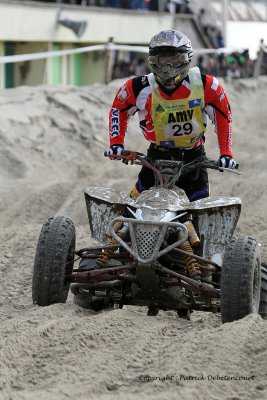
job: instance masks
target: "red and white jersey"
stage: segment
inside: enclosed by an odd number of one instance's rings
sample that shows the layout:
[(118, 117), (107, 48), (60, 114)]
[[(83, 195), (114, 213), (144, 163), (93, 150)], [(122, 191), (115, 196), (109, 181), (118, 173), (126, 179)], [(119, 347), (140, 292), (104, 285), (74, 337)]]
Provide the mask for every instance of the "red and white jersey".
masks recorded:
[[(138, 111), (140, 127), (146, 139), (152, 143), (156, 143), (156, 137), (152, 117), (152, 92), (153, 90), (151, 82), (154, 78), (152, 72), (151, 74), (140, 76), (127, 80), (123, 86), (118, 91), (109, 114), (109, 125), (110, 145), (119, 144), (123, 144), (127, 128), (128, 119)], [(219, 149), (221, 155), (227, 155), (232, 157), (232, 120), (231, 109), (226, 95), (219, 81), (213, 76), (201, 74), (201, 78), (203, 83), (204, 97), (204, 104), (202, 110), (203, 125), (207, 125), (207, 115), (214, 125), (218, 140)], [(162, 86), (157, 88), (162, 99), (168, 100), (185, 99), (189, 97), (191, 92), (189, 77), (187, 76), (177, 88), (170, 91), (163, 90)], [(196, 147), (204, 143), (204, 136), (192, 146)]]

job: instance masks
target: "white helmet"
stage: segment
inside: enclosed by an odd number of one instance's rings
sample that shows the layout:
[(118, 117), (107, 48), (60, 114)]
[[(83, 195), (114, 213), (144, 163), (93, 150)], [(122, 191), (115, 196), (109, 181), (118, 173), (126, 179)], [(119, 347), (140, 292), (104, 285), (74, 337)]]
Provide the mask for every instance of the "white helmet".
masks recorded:
[(149, 56), (148, 61), (156, 78), (156, 80), (164, 86), (169, 87), (167, 86), (178, 85), (188, 73), (193, 53), (191, 42), (186, 35), (181, 32), (173, 30), (165, 30), (152, 37), (149, 47)]

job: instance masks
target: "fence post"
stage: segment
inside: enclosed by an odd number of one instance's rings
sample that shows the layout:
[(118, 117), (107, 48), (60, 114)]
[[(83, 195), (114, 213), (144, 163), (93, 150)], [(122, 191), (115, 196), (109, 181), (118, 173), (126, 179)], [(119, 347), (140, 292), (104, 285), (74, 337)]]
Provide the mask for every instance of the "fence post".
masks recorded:
[(258, 53), (258, 56), (255, 62), (254, 71), (254, 78), (257, 78), (261, 73), (261, 67), (263, 59), (264, 50), (263, 46), (261, 46)]
[(113, 38), (109, 38), (106, 49), (105, 54), (105, 82), (106, 84), (110, 82), (112, 78), (112, 73), (114, 61), (112, 55), (113, 51), (112, 46), (113, 42)]

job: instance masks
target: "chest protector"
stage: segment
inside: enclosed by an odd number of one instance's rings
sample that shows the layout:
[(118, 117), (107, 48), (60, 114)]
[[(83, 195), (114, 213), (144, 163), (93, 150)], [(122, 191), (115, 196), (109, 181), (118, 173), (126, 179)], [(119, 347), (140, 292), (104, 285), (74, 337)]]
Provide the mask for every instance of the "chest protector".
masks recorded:
[(204, 135), (206, 128), (203, 121), (202, 110), (204, 107), (204, 90), (200, 72), (198, 66), (190, 69), (188, 76), (189, 76), (190, 88), (191, 92), (189, 97), (183, 99), (167, 100), (161, 96), (155, 78), (150, 79), (150, 84), (152, 88), (152, 118), (155, 131), (156, 143), (157, 145), (167, 147), (192, 148), (197, 141)]

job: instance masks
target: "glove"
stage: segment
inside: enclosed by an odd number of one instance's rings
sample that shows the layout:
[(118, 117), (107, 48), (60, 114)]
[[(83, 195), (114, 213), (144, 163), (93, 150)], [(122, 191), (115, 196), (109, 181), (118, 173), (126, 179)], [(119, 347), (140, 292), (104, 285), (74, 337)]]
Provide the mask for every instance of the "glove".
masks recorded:
[(107, 153), (109, 155), (121, 155), (124, 149), (124, 146), (121, 144), (116, 145), (118, 144), (114, 145), (112, 145), (108, 148)]
[(219, 164), (219, 167), (227, 168), (232, 169), (236, 169), (238, 168), (238, 164), (237, 163), (232, 157), (228, 156), (227, 156), (221, 155), (223, 156), (220, 156), (218, 164)]

